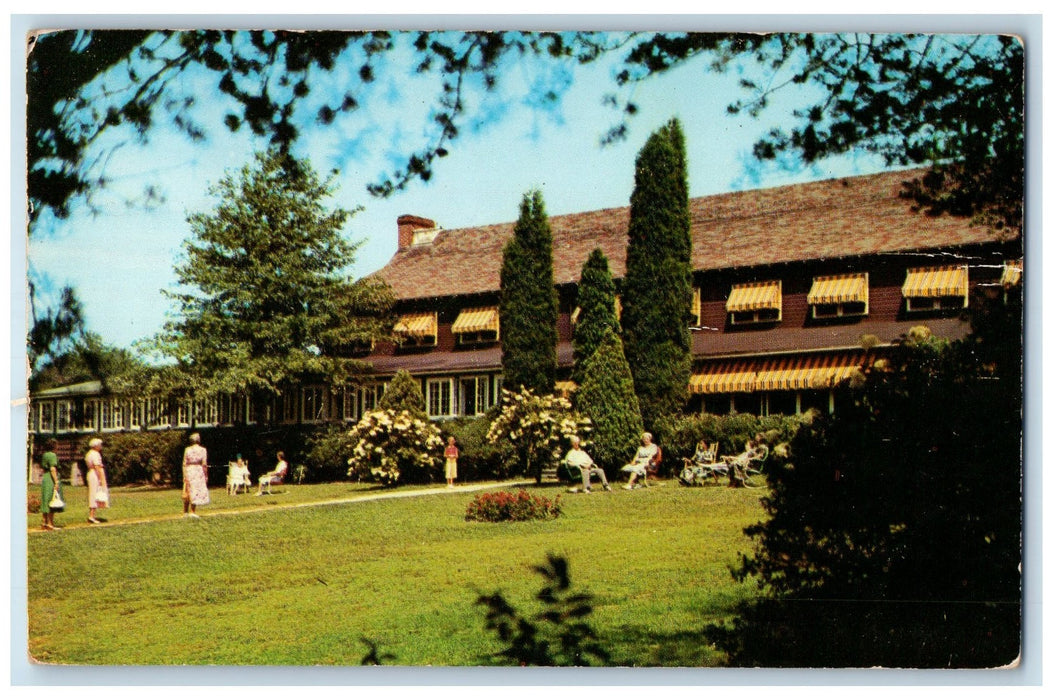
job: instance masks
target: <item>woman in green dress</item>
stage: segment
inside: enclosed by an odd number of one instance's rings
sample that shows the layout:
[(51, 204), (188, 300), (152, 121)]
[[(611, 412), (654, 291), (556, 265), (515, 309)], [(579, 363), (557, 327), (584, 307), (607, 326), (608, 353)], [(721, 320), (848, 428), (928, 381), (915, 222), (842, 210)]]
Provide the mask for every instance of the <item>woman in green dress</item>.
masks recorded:
[(54, 530), (54, 516), (55, 510), (49, 505), (56, 490), (61, 494), (60, 480), (58, 474), (59, 461), (55, 453), (56, 441), (50, 437), (45, 443), (45, 451), (41, 458), (41, 465), (43, 472), (41, 483), (41, 510), (43, 522), (42, 530)]

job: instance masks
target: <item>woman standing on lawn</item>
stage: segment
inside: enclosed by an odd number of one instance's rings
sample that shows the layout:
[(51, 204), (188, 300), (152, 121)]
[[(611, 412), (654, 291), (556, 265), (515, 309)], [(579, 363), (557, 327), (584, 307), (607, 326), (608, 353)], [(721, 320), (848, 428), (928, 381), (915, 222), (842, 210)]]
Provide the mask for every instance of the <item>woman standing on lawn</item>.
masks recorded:
[(448, 488), (454, 488), (454, 480), (457, 478), (457, 462), (459, 455), (459, 451), (456, 445), (456, 441), (454, 436), (448, 437), (448, 443), (444, 453), (445, 459), (445, 474)]
[(207, 485), (207, 451), (200, 443), (201, 439), (199, 433), (194, 433), (189, 436), (190, 445), (184, 450), (183, 465), (183, 507), (184, 517), (197, 518), (196, 509), (197, 505), (207, 505), (210, 501)]
[(109, 508), (109, 497), (105, 471), (101, 455), (102, 439), (94, 438), (89, 443), (89, 450), (85, 456), (85, 463), (87, 471), (86, 477), (88, 488), (88, 506), (89, 510), (88, 523), (97, 524), (101, 521), (96, 519), (96, 508)]
[(41, 466), (43, 470), (41, 485), (41, 496), (42, 530), (54, 530), (54, 512), (50, 506), (50, 502), (57, 491), (61, 498), (60, 480), (58, 474), (59, 461), (54, 451), (57, 444), (55, 438), (48, 438), (45, 443), (45, 451), (41, 458)]

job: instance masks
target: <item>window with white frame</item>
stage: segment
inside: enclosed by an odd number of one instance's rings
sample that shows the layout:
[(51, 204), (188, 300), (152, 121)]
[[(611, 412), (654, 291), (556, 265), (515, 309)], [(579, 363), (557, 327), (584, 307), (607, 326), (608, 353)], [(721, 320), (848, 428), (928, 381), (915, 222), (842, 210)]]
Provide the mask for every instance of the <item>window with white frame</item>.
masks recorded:
[(812, 311), (812, 317), (816, 319), (865, 316), (869, 313), (869, 289), (868, 272), (859, 272), (815, 277), (807, 299)]
[(482, 415), (491, 405), (489, 398), (489, 376), (477, 376), (475, 377), (464, 377), (460, 379), (458, 400), (459, 408), (459, 415), (470, 416)]
[(171, 423), (171, 417), (168, 402), (165, 398), (152, 397), (145, 400), (146, 410), (146, 424), (148, 428), (163, 428), (170, 427)]
[(909, 268), (902, 289), (906, 304), (906, 312), (919, 312), (957, 310), (964, 308), (968, 305), (968, 265), (955, 266), (946, 266)]
[(130, 429), (139, 429), (145, 425), (145, 404), (143, 400), (134, 400), (129, 402), (128, 407), (128, 422), (127, 427)]
[(185, 427), (190, 425), (190, 420), (192, 412), (192, 406), (190, 400), (181, 400), (177, 402), (176, 411), (176, 425), (180, 427)]
[(293, 423), (297, 421), (298, 416), (296, 396), (292, 391), (287, 391), (281, 396), (282, 408), (282, 423)]
[(198, 399), (194, 401), (194, 419), (195, 425), (215, 425), (218, 421), (218, 401), (216, 397), (212, 397), (205, 399)]
[(49, 433), (54, 432), (55, 426), (54, 422), (55, 410), (54, 402), (50, 401), (44, 401), (39, 404), (39, 420), (37, 424), (40, 433)]
[(96, 399), (84, 400), (80, 430), (85, 431), (95, 431), (99, 429), (98, 423), (100, 412), (100, 400)]
[(358, 390), (344, 387), (339, 396), (340, 413), (339, 417), (345, 421), (354, 421), (358, 419), (359, 414), (358, 410), (359, 400), (359, 394)]
[(426, 399), (429, 417), (448, 417), (453, 415), (453, 404), (452, 400), (453, 388), (453, 379), (432, 379), (427, 381), (426, 390)]
[(71, 401), (58, 401), (56, 404), (56, 432), (63, 432), (69, 431), (72, 427), (73, 417), (73, 405)]
[(326, 387), (320, 386), (309, 386), (301, 388), (301, 397), (302, 421), (308, 423), (318, 422), (326, 419), (325, 400)]

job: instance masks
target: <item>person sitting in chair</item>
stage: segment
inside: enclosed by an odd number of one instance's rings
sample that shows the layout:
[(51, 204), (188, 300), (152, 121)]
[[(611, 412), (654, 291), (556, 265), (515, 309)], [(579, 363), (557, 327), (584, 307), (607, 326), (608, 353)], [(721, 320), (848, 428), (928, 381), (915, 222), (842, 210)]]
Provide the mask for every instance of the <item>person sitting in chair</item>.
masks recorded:
[(747, 440), (743, 452), (731, 458), (728, 462), (730, 468), (729, 475), (729, 487), (740, 487), (745, 486), (745, 471), (751, 460), (758, 458), (763, 454), (766, 449), (763, 443), (763, 436), (759, 433), (752, 438)]
[(287, 472), (288, 465), (285, 459), (284, 452), (280, 451), (277, 454), (278, 463), (275, 469), (261, 476), (258, 481), (259, 489), (256, 495), (259, 496), (263, 495), (263, 490), (265, 486), (269, 487), (274, 484), (278, 484), (282, 482)]
[(584, 493), (591, 493), (591, 478), (594, 474), (599, 476), (602, 482), (604, 490), (610, 491), (611, 489), (603, 469), (595, 465), (592, 459), (581, 447), (581, 442), (579, 436), (571, 436), (571, 447), (564, 459), (567, 466), (579, 468), (581, 475)]
[(652, 442), (652, 434), (646, 431), (642, 436), (642, 444), (638, 449), (632, 461), (620, 469), (630, 474), (628, 483), (622, 488), (629, 489), (634, 488), (635, 482), (638, 477), (643, 477), (645, 487), (647, 471), (657, 459), (659, 454), (659, 447)]

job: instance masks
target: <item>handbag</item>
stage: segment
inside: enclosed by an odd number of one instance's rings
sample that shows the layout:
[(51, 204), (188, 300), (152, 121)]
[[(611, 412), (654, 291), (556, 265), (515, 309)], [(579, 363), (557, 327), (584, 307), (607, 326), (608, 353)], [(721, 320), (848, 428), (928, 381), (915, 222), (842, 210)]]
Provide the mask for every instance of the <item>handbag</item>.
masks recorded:
[(53, 493), (53, 495), (48, 505), (49, 509), (53, 511), (59, 511), (64, 510), (65, 504), (61, 498), (58, 489), (56, 488)]
[(96, 493), (95, 499), (96, 503), (108, 506), (109, 502), (109, 497), (107, 489), (103, 487), (99, 487)]

